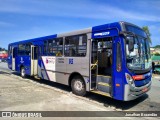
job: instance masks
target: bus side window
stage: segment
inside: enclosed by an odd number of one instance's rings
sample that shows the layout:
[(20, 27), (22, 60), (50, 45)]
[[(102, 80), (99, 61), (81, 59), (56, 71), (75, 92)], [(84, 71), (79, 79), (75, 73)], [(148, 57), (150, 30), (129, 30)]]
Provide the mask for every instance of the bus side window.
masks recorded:
[(54, 38), (56, 39), (52, 39), (44, 41), (44, 50), (43, 54), (45, 55), (54, 56), (62, 56), (63, 54), (63, 38)]
[(74, 36), (70, 36), (65, 38), (65, 56), (69, 56), (82, 57), (86, 56), (87, 46), (87, 35), (76, 35)]
[(47, 55), (47, 41), (44, 41), (43, 51), (43, 55)]
[(53, 53), (56, 53), (56, 56), (61, 57), (63, 54), (63, 38), (58, 38), (54, 41), (56, 42), (53, 44), (53, 50), (57, 50)]
[(13, 48), (13, 56), (11, 57), (15, 58), (15, 48)]
[(38, 59), (38, 47), (34, 47), (34, 55), (33, 59), (36, 60)]
[(52, 56), (53, 54), (53, 40), (48, 40), (48, 51), (47, 52), (49, 56)]
[(120, 42), (118, 42), (117, 45), (117, 50), (116, 54), (117, 52), (116, 58), (117, 56), (116, 61), (116, 68), (119, 73), (121, 71), (122, 63), (122, 59), (121, 46)]
[(13, 58), (15, 58), (17, 53), (17, 48), (15, 46), (13, 49)]
[(25, 55), (25, 44), (19, 44), (18, 49), (18, 55)]
[(31, 54), (31, 44), (29, 43), (27, 44), (26, 45), (26, 55), (30, 56)]
[(42, 46), (39, 46), (38, 49), (38, 59), (40, 60), (41, 59), (42, 51)]

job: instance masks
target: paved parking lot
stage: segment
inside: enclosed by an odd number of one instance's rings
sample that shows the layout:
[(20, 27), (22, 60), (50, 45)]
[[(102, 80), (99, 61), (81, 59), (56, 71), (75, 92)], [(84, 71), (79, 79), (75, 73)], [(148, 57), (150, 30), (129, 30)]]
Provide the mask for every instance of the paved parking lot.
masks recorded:
[(114, 100), (103, 96), (90, 93), (85, 97), (80, 97), (73, 94), (72, 93), (70, 88), (64, 85), (59, 84), (47, 81), (42, 81), (36, 80), (30, 77), (28, 77), (25, 79), (21, 78), (17, 73), (12, 72), (7, 68), (7, 64), (5, 63), (0, 63), (0, 83), (1, 81), (0, 88), (0, 111), (129, 111), (133, 110), (144, 111), (160, 111), (160, 93), (159, 95), (160, 87), (160, 78), (158, 75), (154, 75), (153, 79), (152, 80), (152, 89), (145, 95), (138, 99), (133, 101), (125, 102)]
[[(13, 74), (1, 71), (0, 74), (0, 82), (1, 80), (0, 89), (0, 98), (1, 96), (0, 103), (0, 110), (4, 111), (11, 110), (15, 111), (20, 110), (26, 110), (41, 111), (39, 110), (48, 111), (60, 111), (58, 110), (65, 111), (75, 111), (77, 110), (82, 111), (86, 110), (97, 111), (103, 111), (110, 110), (105, 107), (106, 106), (101, 106), (97, 105), (92, 102), (87, 101), (80, 97), (73, 95), (68, 87), (63, 85), (45, 82), (44, 83), (40, 82), (37, 81), (32, 78), (28, 78), (24, 79), (19, 76), (20, 75), (14, 74)], [(61, 86), (59, 87), (61, 88), (57, 87), (56, 86)], [(64, 90), (66, 89), (67, 91)]]

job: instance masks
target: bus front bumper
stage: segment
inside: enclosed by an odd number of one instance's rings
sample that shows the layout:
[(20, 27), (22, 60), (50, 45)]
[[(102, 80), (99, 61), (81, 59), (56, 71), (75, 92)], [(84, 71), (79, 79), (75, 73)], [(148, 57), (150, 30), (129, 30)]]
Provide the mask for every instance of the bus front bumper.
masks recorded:
[(131, 87), (130, 85), (126, 84), (124, 88), (125, 88), (124, 93), (124, 101), (128, 101), (133, 100), (143, 95), (150, 90), (151, 86), (151, 81), (145, 85), (141, 87)]

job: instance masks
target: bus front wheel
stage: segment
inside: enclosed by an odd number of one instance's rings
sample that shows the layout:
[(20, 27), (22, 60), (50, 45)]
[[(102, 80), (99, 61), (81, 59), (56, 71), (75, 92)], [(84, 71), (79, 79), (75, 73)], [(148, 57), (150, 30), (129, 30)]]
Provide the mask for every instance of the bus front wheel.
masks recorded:
[(80, 76), (76, 76), (72, 79), (71, 84), (72, 92), (77, 95), (82, 96), (84, 96), (86, 94), (86, 90), (85, 83), (81, 77)]
[(21, 70), (21, 77), (24, 78), (26, 77), (24, 76), (26, 76), (24, 67), (22, 67)]

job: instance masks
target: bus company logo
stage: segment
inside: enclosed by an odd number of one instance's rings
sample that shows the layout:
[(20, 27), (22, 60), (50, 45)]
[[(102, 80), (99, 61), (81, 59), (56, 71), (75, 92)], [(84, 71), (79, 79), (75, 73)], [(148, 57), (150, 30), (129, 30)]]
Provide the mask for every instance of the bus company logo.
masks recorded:
[(94, 36), (100, 36), (109, 35), (111, 33), (109, 32), (103, 32), (101, 33), (95, 33)]
[(73, 59), (69, 59), (69, 64), (73, 64)]
[(54, 64), (55, 63), (55, 59), (53, 58), (46, 58), (46, 64)]
[(20, 63), (24, 63), (23, 57), (21, 57)]

